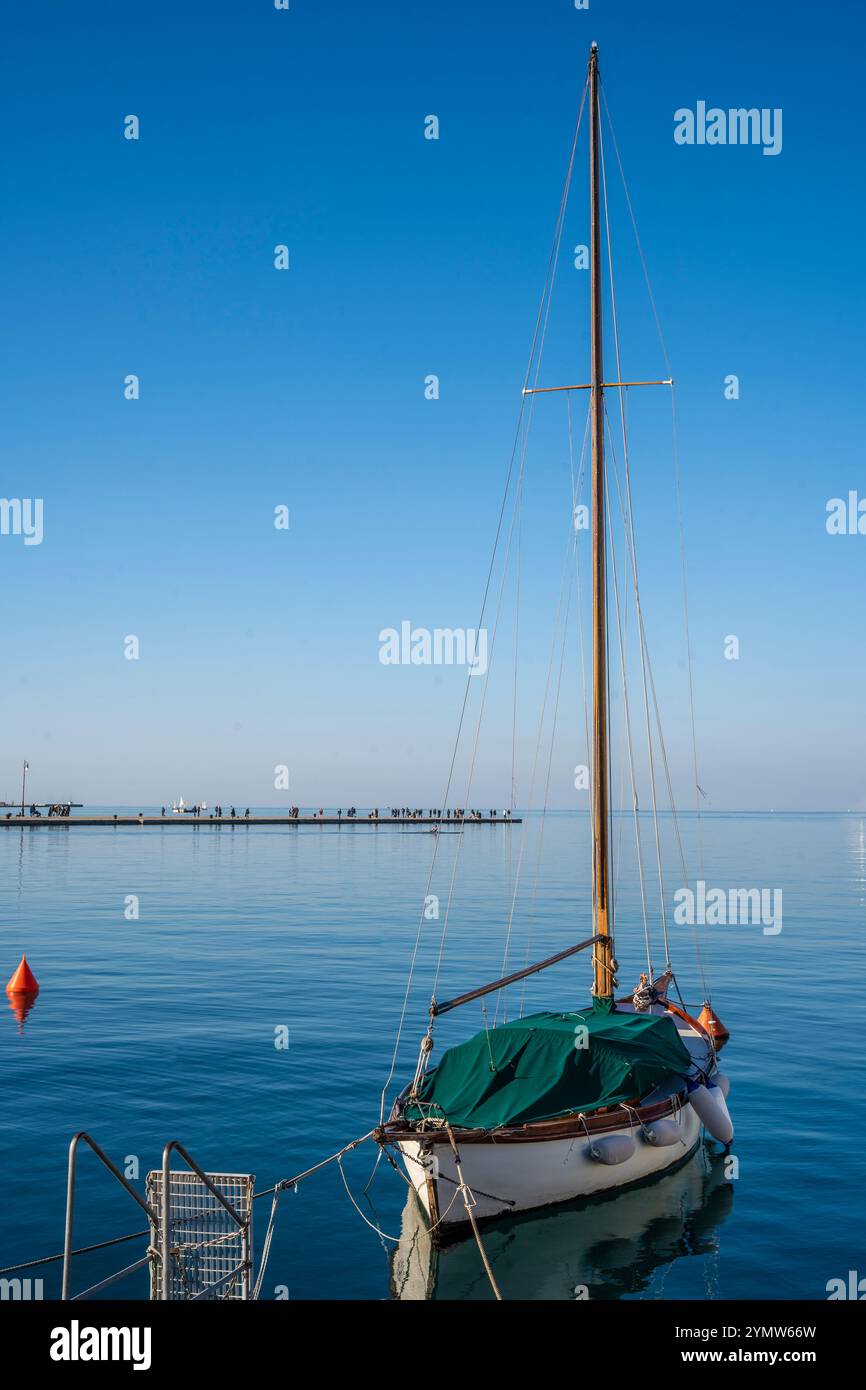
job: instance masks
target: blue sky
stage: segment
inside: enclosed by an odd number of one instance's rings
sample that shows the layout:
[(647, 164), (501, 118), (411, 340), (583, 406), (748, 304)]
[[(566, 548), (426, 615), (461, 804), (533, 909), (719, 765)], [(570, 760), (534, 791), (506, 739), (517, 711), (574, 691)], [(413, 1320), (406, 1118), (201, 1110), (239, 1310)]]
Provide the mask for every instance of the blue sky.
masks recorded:
[[(701, 778), (711, 808), (865, 808), (862, 609), (866, 537), (828, 537), (825, 502), (866, 486), (862, 457), (862, 18), (853, 5), (735, 4), (720, 10), (670, 4), (440, 3), (436, 7), (295, 0), (286, 14), (262, 0), (180, 3), (19, 6), (6, 23), (2, 84), (4, 218), (1, 496), (45, 498), (44, 543), (0, 536), (3, 660), (0, 795), (15, 796), (22, 757), (30, 758), (33, 796), (148, 804), (173, 797), (274, 804), (273, 767), (286, 763), (300, 805), (440, 801), (464, 683), (457, 669), (382, 667), (377, 634), (405, 619), (429, 628), (474, 626), (590, 40), (600, 42), (602, 73), (677, 383)], [(691, 804), (682, 610), (666, 392), (634, 404), (633, 467), (644, 602), (677, 790)], [(525, 800), (570, 497), (562, 396), (538, 407), (539, 447), (529, 452), (524, 540), (518, 800)], [(783, 152), (675, 145), (674, 110), (707, 104), (783, 108)], [(609, 156), (618, 295), (627, 371), (639, 377), (665, 374)], [(587, 377), (586, 277), (563, 256), (546, 381)], [(472, 801), (504, 804), (512, 778), (508, 663), (494, 670)], [(579, 807), (571, 770), (585, 755), (573, 643), (566, 666), (550, 802)], [(582, 139), (563, 247), (586, 240), (586, 149)], [(276, 243), (290, 246), (290, 271), (272, 268)], [(126, 374), (140, 375), (141, 399), (123, 399)], [(273, 507), (290, 507), (290, 531), (273, 529)], [(140, 116), (140, 140), (122, 138), (128, 113)], [(140, 660), (124, 660), (125, 635), (140, 637)], [(440, 140), (424, 140), (424, 116), (439, 116)], [(739, 375), (740, 400), (724, 400), (726, 374)], [(726, 635), (740, 637), (740, 660), (723, 659)], [(439, 375), (440, 400), (424, 400), (424, 378)]]

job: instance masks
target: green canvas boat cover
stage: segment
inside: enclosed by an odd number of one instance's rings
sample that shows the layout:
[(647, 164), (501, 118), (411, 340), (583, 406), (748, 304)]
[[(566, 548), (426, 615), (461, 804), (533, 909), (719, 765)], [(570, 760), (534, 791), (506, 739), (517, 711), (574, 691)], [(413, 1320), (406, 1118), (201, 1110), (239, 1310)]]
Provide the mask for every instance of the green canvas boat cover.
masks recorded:
[(634, 1103), (661, 1084), (689, 1072), (691, 1060), (670, 1016), (618, 1012), (601, 999), (595, 1008), (565, 1013), (541, 1012), (483, 1032), (445, 1052), (440, 1063), (424, 1077), (417, 1100), (406, 1105), (406, 1119), (444, 1118), (457, 1127), (489, 1129), (560, 1117), (573, 1112), (590, 1112), (625, 1101)]

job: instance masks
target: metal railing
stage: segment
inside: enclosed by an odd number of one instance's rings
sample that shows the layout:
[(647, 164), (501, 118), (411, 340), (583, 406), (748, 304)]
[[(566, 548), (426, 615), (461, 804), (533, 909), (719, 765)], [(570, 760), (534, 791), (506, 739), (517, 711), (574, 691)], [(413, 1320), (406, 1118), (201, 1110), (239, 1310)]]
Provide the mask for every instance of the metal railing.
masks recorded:
[[(157, 1214), (151, 1206), (135, 1189), (104, 1151), (87, 1132), (78, 1132), (71, 1140), (69, 1149), (67, 1183), (67, 1195), (61, 1300), (70, 1300), (70, 1292), (76, 1170), (78, 1146), (82, 1141), (86, 1143), (105, 1167), (145, 1212), (152, 1223), (158, 1220)], [(149, 1252), (140, 1260), (74, 1296), (74, 1300), (82, 1299), (102, 1289), (148, 1264), (153, 1255)]]
[[(78, 1301), (97, 1293), (121, 1279), (150, 1265), (151, 1275), (151, 1298), (166, 1301), (179, 1294), (192, 1301), (217, 1296), (245, 1299), (250, 1298), (252, 1208), (254, 1179), (248, 1175), (229, 1174), (207, 1175), (177, 1139), (164, 1147), (161, 1169), (147, 1175), (149, 1201), (142, 1197), (96, 1141), (83, 1130), (72, 1137), (69, 1149), (61, 1300)], [(152, 1239), (145, 1256), (75, 1295), (71, 1294), (75, 1193), (78, 1147), (84, 1141), (108, 1171), (147, 1215)], [(183, 1224), (193, 1225), (192, 1239), (183, 1244), (171, 1238)], [(175, 1151), (188, 1166), (190, 1173), (170, 1171), (170, 1158)], [(181, 1215), (172, 1216), (172, 1190), (178, 1198), (182, 1193), (186, 1204)], [(240, 1212), (216, 1183), (228, 1187), (241, 1208)], [(192, 1288), (185, 1259), (196, 1263)], [(177, 1264), (177, 1276), (172, 1275), (172, 1256)], [(213, 1213), (224, 1212), (220, 1226)], [(214, 1200), (208, 1205), (206, 1193)]]

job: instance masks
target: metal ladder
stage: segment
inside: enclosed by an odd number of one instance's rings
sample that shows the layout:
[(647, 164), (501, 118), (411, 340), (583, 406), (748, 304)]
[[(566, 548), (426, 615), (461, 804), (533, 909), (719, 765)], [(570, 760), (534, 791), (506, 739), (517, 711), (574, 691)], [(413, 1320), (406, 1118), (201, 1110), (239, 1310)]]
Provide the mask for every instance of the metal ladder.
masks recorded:
[[(150, 1265), (150, 1300), (247, 1300), (251, 1296), (253, 1175), (205, 1173), (178, 1140), (172, 1140), (164, 1147), (161, 1168), (147, 1173), (146, 1197), (142, 1197), (94, 1139), (85, 1132), (79, 1132), (71, 1139), (68, 1161), (67, 1192), (61, 1300), (74, 1301), (88, 1298), (121, 1279)], [(78, 1147), (84, 1141), (108, 1171), (148, 1216), (151, 1242), (144, 1256), (77, 1294), (71, 1293), (75, 1191)], [(171, 1153), (177, 1153), (189, 1171), (170, 1171)]]

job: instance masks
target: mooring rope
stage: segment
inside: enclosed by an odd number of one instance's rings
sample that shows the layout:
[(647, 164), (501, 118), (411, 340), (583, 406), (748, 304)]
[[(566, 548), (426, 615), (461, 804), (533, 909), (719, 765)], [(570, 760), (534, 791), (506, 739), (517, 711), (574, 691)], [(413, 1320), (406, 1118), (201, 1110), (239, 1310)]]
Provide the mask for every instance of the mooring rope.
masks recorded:
[(342, 1156), (339, 1156), (336, 1161), (345, 1190), (350, 1202), (366, 1225), (376, 1232), (380, 1239), (389, 1241), (395, 1244), (399, 1244), (399, 1238), (382, 1231), (380, 1227), (370, 1220), (362, 1211), (351, 1191), (342, 1165)]
[[(297, 1189), (299, 1183), (333, 1163), (337, 1165), (346, 1193), (352, 1205), (365, 1224), (383, 1240), (399, 1245), (400, 1237), (387, 1234), (362, 1211), (349, 1186), (342, 1162), (345, 1155), (375, 1136), (376, 1131), (371, 1130), (318, 1163), (290, 1178), (279, 1181), (271, 1187), (253, 1195), (253, 1201), (271, 1194), (273, 1198), (257, 1276), (251, 1292), (252, 1300), (259, 1300), (272, 1245), (279, 1202), (283, 1190)], [(501, 1297), (479, 1235), (473, 1211), (475, 1197), (465, 1181), (455, 1147), (455, 1159), (459, 1181), (454, 1184), (454, 1193), (446, 1209), (429, 1228), (432, 1235), (446, 1219), (458, 1198), (462, 1197), (484, 1266), (497, 1300)], [(184, 1257), (206, 1246), (196, 1243), (189, 1246), (174, 1246), (171, 1251), (182, 1284), (188, 1293), (192, 1292), (187, 1280)], [(148, 1235), (150, 1228), (74, 1250), (71, 1255), (88, 1253)], [(61, 1253), (1, 1268), (0, 1276), (62, 1260), (65, 1256)], [(235, 1233), (229, 1232), (204, 1243), (209, 1247), (222, 1243), (233, 1237)], [(389, 1152), (385, 1154), (396, 1171), (400, 1171)], [(150, 1246), (148, 1252), (152, 1259), (160, 1253)], [(453, 1149), (454, 1141), (450, 1126), (446, 1126)], [(400, 1174), (413, 1190), (414, 1186), (405, 1175)]]
[[(333, 1154), (290, 1178), (281, 1180), (271, 1187), (253, 1195), (253, 1202), (270, 1194), (273, 1198), (257, 1276), (251, 1292), (252, 1300), (259, 1300), (272, 1245), (280, 1197), (283, 1191), (297, 1188), (299, 1183), (333, 1163), (338, 1167), (343, 1185), (351, 1204), (367, 1226), (383, 1240), (398, 1244), (401, 1239), (385, 1232), (362, 1211), (349, 1186), (342, 1162), (346, 1155), (376, 1135), (376, 1130), (371, 1130), (343, 1147)], [(497, 1300), (502, 1298), (481, 1240), (474, 1213), (475, 1196), (465, 1180), (451, 1127), (446, 1123), (446, 1128), (455, 1159), (458, 1181), (454, 1183), (454, 1193), (446, 1209), (429, 1227), (431, 1235), (446, 1220), (458, 1198), (462, 1198), (487, 1276)], [(76, 1249), (71, 1252), (73, 1256), (107, 1248), (149, 1234), (149, 1228)], [(197, 1243), (189, 1246), (174, 1245), (171, 1249), (182, 1285), (191, 1293), (186, 1276), (184, 1257), (204, 1247)], [(61, 1253), (0, 1268), (0, 1275), (5, 1276), (24, 1269), (43, 1266), (64, 1259)], [(219, 1245), (236, 1234), (232, 1232), (207, 1241), (207, 1246)], [(401, 1172), (383, 1143), (382, 1149), (395, 1171)], [(149, 1246), (148, 1254), (153, 1260), (160, 1252)], [(414, 1184), (402, 1173), (405, 1183), (414, 1191)]]
[[(297, 1186), (303, 1180), (339, 1159), (374, 1136), (375, 1131), (371, 1130), (364, 1135), (348, 1144), (336, 1153), (291, 1178), (282, 1180), (273, 1186), (253, 1195), (253, 1201)], [(150, 1234), (150, 1228), (145, 1229), (75, 1249), (71, 1252), (72, 1256), (94, 1252)], [(64, 1252), (23, 1262), (0, 1269), (0, 1277), (25, 1269), (38, 1267), (64, 1260)], [(179, 1224), (173, 1219), (173, 1225)], [(178, 1218), (181, 1223), (185, 1218)]]
[(252, 1292), (252, 1297), (254, 1301), (259, 1299), (270, 1252), (275, 1226), (276, 1215), (282, 1189), (277, 1189), (273, 1195), (272, 1205), (265, 1237), (263, 1244), (259, 1270)]
[[(92, 1252), (149, 1235), (149, 1228), (141, 1230), (76, 1249), (71, 1252), (73, 1256)], [(63, 1260), (65, 1254), (61, 1253), (0, 1268), (0, 1276), (5, 1276), (25, 1269), (38, 1267)]]
[(463, 1199), (466, 1211), (479, 1252), (496, 1300), (502, 1302), (502, 1295), (499, 1289), (481, 1239), (473, 1209), (475, 1205), (475, 1198), (463, 1176), (460, 1157), (450, 1123), (445, 1125), (454, 1157), (455, 1164), (460, 1184), (458, 1190)]

